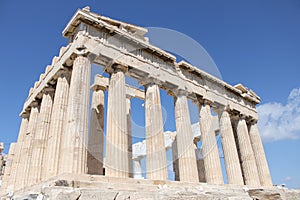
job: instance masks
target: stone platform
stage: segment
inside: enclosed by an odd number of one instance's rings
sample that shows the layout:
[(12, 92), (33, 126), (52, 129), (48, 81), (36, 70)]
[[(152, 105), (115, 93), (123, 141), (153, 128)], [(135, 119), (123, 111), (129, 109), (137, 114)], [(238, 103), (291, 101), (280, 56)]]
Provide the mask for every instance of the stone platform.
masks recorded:
[[(53, 178), (40, 184), (34, 185), (15, 192), (16, 193), (10, 195), (16, 200), (27, 199), (33, 199), (44, 200), (48, 199), (77, 200), (101, 200), (140, 199), (228, 199), (232, 200), (243, 199), (247, 200), (256, 199), (300, 199), (300, 191), (274, 188), (267, 189), (257, 188), (250, 188), (232, 185), (215, 185), (203, 183), (195, 183), (171, 181), (148, 180), (140, 179), (117, 178), (91, 175), (81, 175), (66, 174)], [(10, 199), (10, 197), (2, 195), (2, 199)]]

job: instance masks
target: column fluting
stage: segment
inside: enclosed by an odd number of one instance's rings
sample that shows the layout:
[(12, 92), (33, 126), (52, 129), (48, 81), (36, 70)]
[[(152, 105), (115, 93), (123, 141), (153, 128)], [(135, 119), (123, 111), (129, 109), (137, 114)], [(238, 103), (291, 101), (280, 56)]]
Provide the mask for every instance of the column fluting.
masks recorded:
[(166, 154), (164, 138), (164, 134), (162, 112), (159, 87), (156, 83), (150, 83), (145, 86), (146, 87), (145, 110), (146, 137), (146, 175), (147, 179), (158, 180), (167, 180), (168, 178), (166, 158)]
[(255, 158), (258, 172), (260, 180), (261, 185), (267, 187), (271, 187), (273, 186), (271, 177), (267, 161), (265, 153), (261, 139), (259, 132), (259, 130), (256, 122), (254, 122), (249, 125), (249, 134), (251, 143)]
[(200, 120), (200, 127), (202, 142), (202, 147), (204, 160), (205, 176), (207, 183), (219, 184), (223, 184), (223, 179), (221, 165), (219, 156), (218, 147), (212, 122), (212, 118), (210, 105), (209, 104), (204, 102), (200, 106), (199, 110)]
[(254, 186), (260, 186), (260, 183), (255, 159), (250, 140), (247, 125), (244, 116), (239, 116), (236, 123), (236, 132), (238, 144), (239, 153), (242, 170), (243, 175), (244, 179), (244, 183), (247, 185)]
[(91, 63), (89, 58), (83, 55), (77, 55), (74, 61), (73, 66), (71, 79), (70, 84), (68, 104), (67, 113), (67, 122), (64, 131), (62, 142), (61, 151), (62, 155), (60, 158), (60, 167), (61, 173), (68, 173), (83, 174), (87, 172), (87, 153), (88, 131), (89, 100), (90, 94)]
[(178, 156), (179, 177), (180, 181), (199, 182), (198, 175), (196, 156), (195, 152), (195, 148), (193, 140), (194, 140), (194, 136), (191, 128), (191, 124), (187, 96), (183, 91), (180, 91), (175, 94), (176, 96), (174, 99), (175, 109), (176, 131), (176, 140), (173, 142), (177, 142)]
[(219, 113), (219, 118), (220, 134), (222, 142), (222, 145), (225, 163), (226, 172), (227, 176), (227, 180), (229, 184), (244, 185), (244, 183), (241, 168), (239, 159), (236, 145), (233, 131), (230, 116), (225, 107), (224, 109), (220, 110)]
[(106, 164), (105, 174), (106, 176), (119, 177), (129, 177), (128, 136), (126, 108), (126, 93), (124, 67), (117, 65), (111, 74), (108, 91), (108, 100), (107, 107), (108, 105), (107, 116), (107, 121), (106, 144), (106, 153), (105, 166)]

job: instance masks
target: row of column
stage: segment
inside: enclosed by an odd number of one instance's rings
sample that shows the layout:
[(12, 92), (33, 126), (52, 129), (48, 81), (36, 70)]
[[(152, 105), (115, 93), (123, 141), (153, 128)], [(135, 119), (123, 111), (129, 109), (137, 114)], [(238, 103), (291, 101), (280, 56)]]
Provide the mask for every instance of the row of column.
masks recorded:
[[(72, 73), (66, 69), (58, 74), (58, 78), (55, 90), (50, 87), (44, 89), (41, 102), (32, 102), (30, 115), (23, 116), (18, 141), (16, 157), (13, 167), (16, 173), (11, 176), (16, 189), (36, 183), (62, 173), (69, 173), (82, 174), (86, 173), (97, 174), (103, 174), (103, 148), (98, 148), (104, 139), (103, 126), (104, 95), (101, 89), (94, 91), (93, 95), (92, 106), (90, 142), (88, 144), (88, 122), (91, 66), (91, 62), (86, 56), (78, 55), (74, 60)], [(220, 113), (220, 128), (228, 183), (242, 185), (259, 185), (268, 186), (272, 184), (263, 148), (256, 123), (247, 126), (245, 118), (239, 117), (235, 124), (231, 124), (231, 118), (227, 110), (223, 109)], [(109, 176), (122, 177), (132, 177), (132, 148), (130, 100), (126, 95), (125, 73), (126, 68), (120, 65), (113, 65), (109, 84), (107, 122), (105, 175)], [(148, 179), (167, 180), (168, 176), (167, 170), (161, 102), (160, 98), (159, 85), (156, 80), (149, 80), (145, 85), (146, 151), (146, 175)], [(178, 180), (183, 181), (198, 182), (198, 170), (190, 118), (188, 107), (187, 93), (178, 89), (174, 94), (174, 103), (177, 134), (176, 139), (176, 154), (175, 158), (178, 162)], [(199, 107), (200, 125), (204, 160), (205, 178), (208, 183), (223, 184), (223, 178), (216, 140), (212, 125), (212, 119), (210, 102), (203, 100), (199, 100)], [(235, 134), (237, 139), (235, 144)]]
[(87, 172), (87, 151), (88, 123), (91, 64), (89, 58), (83, 55), (77, 55), (74, 61), (72, 72), (65, 68), (65, 69), (58, 72), (56, 86), (54, 87), (50, 86), (45, 88), (42, 92), (42, 96), (41, 101), (36, 101), (31, 104), (31, 109), (29, 114), (23, 114), (18, 139), (15, 149), (15, 157), (11, 167), (13, 173), (11, 173), (6, 187), (8, 191), (16, 190), (39, 182), (62, 173), (74, 173), (78, 174)]
[[(225, 108), (220, 113), (220, 129), (228, 179), (228, 183), (240, 185), (259, 185), (270, 186), (272, 185), (262, 145), (257, 128), (256, 124), (249, 126), (250, 134), (249, 134), (245, 119), (241, 118), (237, 121), (236, 132), (239, 149), (240, 158), (238, 153), (232, 126), (230, 116)], [(112, 75), (110, 80), (108, 101), (107, 148), (107, 154), (106, 159), (108, 176), (128, 177), (128, 174), (121, 173), (128, 171), (128, 156), (126, 139), (130, 134), (126, 133), (128, 123), (126, 123), (126, 108), (125, 77), (124, 72), (119, 67)], [(145, 85), (146, 94), (145, 103), (146, 127), (146, 175), (148, 179), (159, 179), (166, 180), (167, 176), (166, 159), (163, 132), (163, 124), (160, 100), (159, 87), (155, 80), (150, 80)], [(185, 181), (198, 182), (198, 173), (193, 136), (188, 108), (187, 94), (183, 91), (177, 91), (175, 94), (175, 113), (177, 136), (174, 147), (177, 152), (173, 157), (177, 162), (179, 171), (178, 174), (180, 180)], [(200, 101), (199, 106), (200, 126), (202, 137), (202, 144), (204, 160), (205, 178), (208, 183), (223, 184), (223, 179), (217, 144), (212, 124), (212, 119), (210, 102), (204, 101)], [(258, 169), (256, 163), (259, 163), (261, 169)]]
[[(266, 160), (256, 124), (249, 126), (249, 134), (245, 119), (241, 117), (237, 122), (236, 130), (232, 128), (231, 117), (225, 108), (219, 112), (220, 122), (220, 129), (224, 153), (226, 170), (229, 184), (263, 186), (270, 186), (272, 185)], [(130, 116), (128, 119), (128, 112), (130, 109), (130, 100), (126, 98), (125, 75), (126, 68), (117, 64), (112, 70), (109, 84), (108, 103), (107, 125), (106, 148), (106, 176), (129, 177), (132, 170), (132, 165), (130, 148), (132, 144), (131, 139), (131, 128)], [(146, 146), (146, 175), (147, 179), (152, 179), (167, 180), (167, 173), (166, 158), (163, 132), (164, 134), (159, 88), (157, 81), (148, 79), (148, 83), (144, 81), (145, 90)], [(198, 176), (199, 164), (196, 160), (195, 149), (188, 107), (187, 93), (183, 91), (178, 91), (174, 93), (175, 99), (175, 113), (177, 136), (173, 146), (175, 154), (173, 158), (176, 162), (178, 166), (178, 172), (175, 173), (180, 181), (199, 182)], [(213, 127), (210, 102), (203, 100), (199, 100), (199, 106), (200, 126), (202, 137), (202, 144), (204, 160), (202, 164), (205, 171), (204, 176), (207, 183), (223, 184), (223, 179), (217, 144)], [(257, 163), (261, 163), (264, 167), (257, 168)], [(235, 141), (234, 130), (235, 130), (237, 138), (237, 145)], [(98, 93), (94, 92), (93, 98)], [(102, 124), (100, 129), (104, 129)], [(102, 153), (98, 152), (100, 157)]]

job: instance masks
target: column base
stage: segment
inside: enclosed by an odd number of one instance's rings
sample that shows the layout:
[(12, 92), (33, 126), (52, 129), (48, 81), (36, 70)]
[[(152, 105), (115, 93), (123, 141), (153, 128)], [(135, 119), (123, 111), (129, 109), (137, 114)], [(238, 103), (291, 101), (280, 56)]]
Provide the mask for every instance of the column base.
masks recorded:
[[(254, 196), (258, 196), (262, 199), (268, 196), (280, 198), (285, 196), (292, 197), (296, 199), (300, 197), (300, 191), (293, 191), (286, 189), (285, 190), (274, 187), (271, 189), (249, 188), (245, 191), (244, 186), (226, 185), (214, 185), (203, 183), (180, 182), (176, 181), (140, 180), (142, 179), (119, 178), (107, 177), (99, 175), (88, 175), (84, 174), (80, 175), (72, 174), (63, 174), (52, 178), (42, 183), (25, 188), (10, 194), (16, 199), (25, 199), (33, 196), (42, 198), (46, 196), (50, 199), (112, 199), (117, 198), (124, 199), (128, 198), (133, 199), (193, 199), (205, 198), (210, 199), (217, 197), (221, 198), (230, 198), (251, 200)], [(2, 194), (0, 197), (7, 198), (8, 194)]]

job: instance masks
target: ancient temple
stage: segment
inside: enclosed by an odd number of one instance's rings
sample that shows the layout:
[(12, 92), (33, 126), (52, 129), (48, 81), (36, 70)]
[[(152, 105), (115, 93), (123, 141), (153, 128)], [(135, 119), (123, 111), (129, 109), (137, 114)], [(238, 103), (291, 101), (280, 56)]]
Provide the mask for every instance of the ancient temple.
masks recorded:
[[(85, 8), (76, 12), (63, 31), (63, 36), (69, 39), (69, 45), (61, 48), (58, 56), (53, 58), (52, 62), (30, 90), (20, 116), (22, 120), (17, 142), (11, 146), (9, 155), (11, 163), (4, 176), (1, 190), (3, 194), (24, 190), (26, 188), (53, 180), (57, 177), (72, 177), (90, 175), (106, 178), (118, 178), (129, 181), (141, 175), (137, 145), (132, 143), (131, 116), (131, 98), (138, 98), (144, 101), (145, 107), (146, 138), (143, 144), (146, 158), (146, 180), (168, 181), (166, 158), (166, 148), (171, 148), (173, 153), (173, 166), (176, 182), (186, 182), (196, 184), (202, 182), (213, 185), (233, 185), (237, 187), (272, 188), (272, 182), (264, 150), (257, 125), (258, 117), (256, 107), (260, 102), (260, 98), (252, 91), (240, 84), (233, 86), (215, 77), (184, 61), (176, 62), (175, 56), (153, 45), (144, 36), (148, 29), (98, 15)], [(173, 97), (176, 123), (176, 131), (172, 136), (165, 136), (163, 125), (160, 90), (165, 90)], [(188, 104), (189, 99), (199, 108), (199, 127), (201, 135), (195, 136), (192, 129)], [(224, 184), (219, 152), (216, 143), (216, 133), (220, 134), (226, 168), (227, 184)], [(91, 78), (91, 64), (103, 66), (105, 72), (109, 74), (109, 79), (100, 75)], [(125, 80), (126, 76), (137, 80), (144, 90), (126, 84)], [(202, 140), (201, 160), (197, 159), (197, 152), (195, 143)], [(105, 90), (108, 94), (108, 103), (104, 103)], [(166, 147), (167, 138), (172, 142)], [(104, 107), (107, 107), (107, 115), (104, 114)], [(212, 116), (212, 110), (219, 115)], [(95, 80), (91, 86), (91, 79)], [(106, 125), (106, 134), (103, 133)], [(215, 121), (219, 124), (216, 128)], [(104, 150), (104, 140), (106, 145)]]

